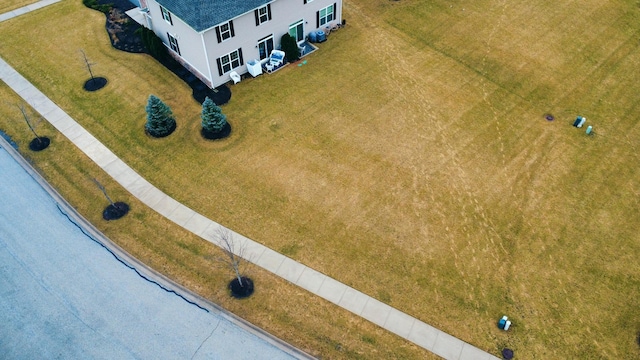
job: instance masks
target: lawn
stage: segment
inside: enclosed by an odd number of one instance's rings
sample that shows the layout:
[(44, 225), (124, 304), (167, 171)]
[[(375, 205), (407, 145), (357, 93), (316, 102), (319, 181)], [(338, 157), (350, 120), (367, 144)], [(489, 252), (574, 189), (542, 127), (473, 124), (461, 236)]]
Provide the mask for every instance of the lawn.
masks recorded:
[(32, 0), (3, 0), (0, 4), (0, 14), (8, 12), (19, 8), (30, 4), (36, 2)]
[[(639, 180), (637, 146), (640, 130), (636, 95), (640, 90), (640, 10), (634, 1), (535, 1), (522, 5), (484, 1), (347, 1), (343, 8), (348, 27), (337, 32), (301, 67), (294, 66), (232, 86), (233, 98), (223, 108), (234, 130), (229, 140), (204, 142), (199, 135), (199, 105), (190, 97), (190, 89), (148, 57), (113, 51), (104, 30), (103, 16), (69, 0), (0, 24), (0, 55), (131, 166), (165, 192), (208, 217), (309, 266), (494, 354), (507, 345), (521, 358), (637, 358), (640, 312), (633, 302), (640, 294)], [(43, 123), (42, 130), (54, 138), (51, 150), (28, 156), (67, 198), (111, 238), (141, 260), (280, 337), (322, 358), (425, 358), (426, 352), (254, 267), (258, 290), (249, 301), (233, 302), (223, 289), (229, 274), (212, 266), (212, 247), (172, 225), (139, 204)], [(145, 100), (152, 92), (171, 106), (178, 120), (178, 130), (167, 139), (150, 139), (143, 134)], [(112, 224), (99, 221), (99, 212), (105, 204), (89, 177), (97, 177), (133, 205), (131, 216)], [(3, 87), (0, 126), (25, 148), (30, 138), (11, 93)], [(109, 79), (107, 87), (93, 94), (81, 90), (87, 75), (79, 49), (93, 61), (95, 74)], [(569, 125), (577, 115), (586, 116), (596, 135), (591, 136)], [(506, 313), (514, 323), (508, 334), (495, 329), (495, 321)], [(543, 119), (550, 112), (556, 120)]]

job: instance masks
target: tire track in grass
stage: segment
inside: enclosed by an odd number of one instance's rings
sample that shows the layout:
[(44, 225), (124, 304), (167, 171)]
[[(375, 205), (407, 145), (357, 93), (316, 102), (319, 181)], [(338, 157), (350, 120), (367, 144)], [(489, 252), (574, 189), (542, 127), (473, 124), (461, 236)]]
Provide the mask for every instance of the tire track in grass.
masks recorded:
[[(488, 100), (491, 93), (487, 88), (487, 80), (483, 77), (481, 77), (483, 97), (483, 102), (489, 107), (493, 114), (493, 119), (495, 123), (495, 128), (498, 135), (498, 140), (500, 144), (500, 150), (502, 166), (506, 166), (505, 145), (504, 147), (503, 133), (501, 130), (501, 125), (497, 110), (491, 101)], [(502, 8), (501, 15), (498, 20), (494, 25), (486, 40), (486, 52), (481, 61), (480, 71), (484, 74), (483, 70), (486, 66), (487, 59), (491, 50), (491, 43), (497, 30), (501, 27), (504, 22), (505, 14), (508, 3), (504, 0), (500, 6)]]
[[(417, 121), (426, 119), (431, 127), (428, 134), (419, 133), (415, 135), (426, 141), (440, 140), (436, 143), (440, 148), (440, 163), (445, 164), (451, 178), (447, 185), (450, 199), (455, 202), (460, 210), (461, 222), (456, 226), (463, 231), (464, 239), (457, 238), (454, 230), (446, 225), (452, 221), (453, 214), (446, 213), (453, 208), (445, 206), (441, 212), (441, 224), (445, 230), (444, 236), (448, 241), (454, 260), (455, 267), (462, 277), (466, 287), (472, 288), (473, 285), (469, 278), (479, 279), (483, 266), (495, 268), (499, 272), (505, 268), (500, 254), (508, 254), (501, 241), (501, 237), (486, 210), (482, 205), (472, 185), (474, 182), (460, 159), (459, 152), (452, 144), (461, 144), (454, 140), (450, 124), (443, 122), (429, 100), (429, 95), (425, 90), (425, 77), (420, 74), (423, 69), (418, 68), (415, 63), (407, 60), (411, 56), (402, 56), (412, 49), (412, 44), (395, 29), (367, 16), (357, 5), (351, 4), (347, 7), (358, 23), (367, 24), (367, 37), (373, 43), (377, 44), (375, 51), (380, 62), (384, 64), (388, 80), (382, 79), (391, 93), (397, 94), (399, 98), (411, 99), (410, 104), (418, 111), (418, 115), (405, 120), (417, 129), (424, 125)], [(429, 170), (426, 165), (418, 165), (412, 163), (413, 208), (417, 216), (424, 200), (419, 196), (420, 190), (426, 186), (432, 193), (437, 190), (429, 186)], [(469, 255), (462, 259), (457, 252), (468, 247)], [(474, 223), (483, 229), (483, 235), (476, 234), (474, 230)], [(468, 292), (471, 301), (476, 303), (481, 300), (473, 297), (473, 288)], [(482, 259), (492, 258), (491, 265)], [(488, 296), (487, 292), (481, 291), (481, 296)], [(494, 109), (494, 118), (498, 117), (497, 110)], [(488, 90), (484, 100), (488, 102)]]

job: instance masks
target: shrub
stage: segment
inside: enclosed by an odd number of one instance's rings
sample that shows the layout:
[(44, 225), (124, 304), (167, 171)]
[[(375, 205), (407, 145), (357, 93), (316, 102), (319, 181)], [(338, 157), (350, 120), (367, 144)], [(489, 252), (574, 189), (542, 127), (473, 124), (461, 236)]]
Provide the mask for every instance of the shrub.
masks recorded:
[(145, 129), (150, 136), (157, 137), (165, 137), (172, 133), (176, 127), (176, 122), (173, 116), (171, 109), (158, 98), (154, 95), (150, 95), (146, 107), (147, 117), (147, 121), (145, 125)]
[(296, 40), (289, 34), (285, 33), (281, 38), (281, 47), (285, 54), (287, 61), (292, 62), (298, 60), (300, 55)]
[(98, 0), (83, 0), (83, 3), (86, 7), (108, 14), (111, 9), (114, 5), (110, 3), (101, 5), (102, 4), (98, 4)]
[(162, 41), (155, 33), (154, 31), (144, 27), (139, 28), (135, 31), (140, 37), (145, 47), (149, 54), (161, 62), (167, 58), (167, 50)]

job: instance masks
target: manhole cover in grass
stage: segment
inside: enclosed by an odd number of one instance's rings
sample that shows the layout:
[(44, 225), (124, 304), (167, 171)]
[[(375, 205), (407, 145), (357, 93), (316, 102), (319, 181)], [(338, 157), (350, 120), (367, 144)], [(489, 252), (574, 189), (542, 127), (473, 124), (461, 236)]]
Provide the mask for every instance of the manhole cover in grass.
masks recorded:
[(551, 114), (545, 114), (544, 117), (547, 121), (552, 121), (556, 118)]

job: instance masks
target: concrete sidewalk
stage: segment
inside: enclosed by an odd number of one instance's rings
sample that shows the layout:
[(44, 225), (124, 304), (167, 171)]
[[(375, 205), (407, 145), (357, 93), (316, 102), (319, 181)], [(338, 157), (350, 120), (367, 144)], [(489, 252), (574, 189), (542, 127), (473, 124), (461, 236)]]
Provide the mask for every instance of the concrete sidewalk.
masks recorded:
[[(459, 360), (485, 360), (498, 358), (367, 295), (237, 233), (231, 231), (234, 237), (245, 249), (244, 255), (248, 260), (288, 281), (388, 330), (393, 333), (424, 348), (429, 351), (446, 359)], [(215, 244), (214, 237), (216, 230), (222, 226), (178, 202), (155, 187), (132, 169), (10, 66), (0, 57), (0, 78), (22, 98), (116, 181), (147, 206), (178, 225), (206, 240)]]
[(42, 0), (14, 10), (1, 14), (0, 15), (0, 22), (22, 15), (27, 13), (44, 7), (58, 2), (61, 0)]
[(4, 138), (0, 136), (0, 221), (0, 351), (3, 359), (208, 359), (239, 359), (253, 360), (258, 358), (288, 360), (314, 358), (182, 287), (133, 258), (110, 241), (63, 199)]

